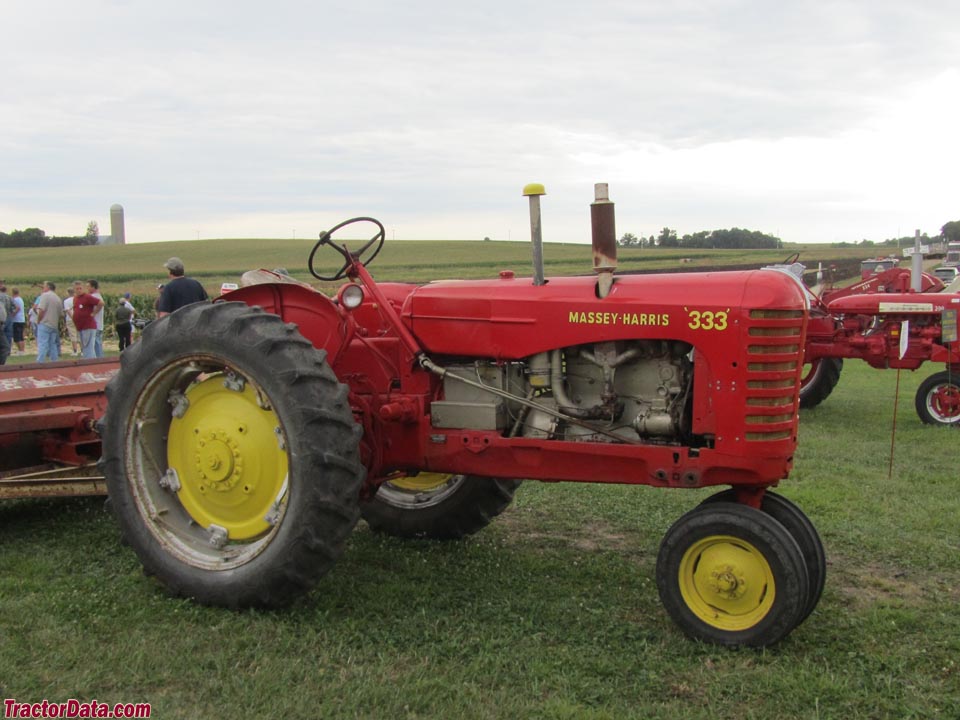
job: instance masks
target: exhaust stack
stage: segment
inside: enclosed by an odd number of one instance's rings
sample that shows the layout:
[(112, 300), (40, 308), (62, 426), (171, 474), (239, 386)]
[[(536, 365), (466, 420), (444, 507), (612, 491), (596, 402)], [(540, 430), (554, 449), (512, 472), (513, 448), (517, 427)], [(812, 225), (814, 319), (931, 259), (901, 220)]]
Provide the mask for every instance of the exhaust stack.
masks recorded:
[(594, 272), (598, 274), (597, 283), (597, 296), (604, 299), (610, 292), (613, 282), (613, 275), (616, 268), (617, 250), (615, 224), (615, 204), (609, 200), (608, 183), (596, 183), (595, 188), (595, 201), (591, 205), (592, 245), (593, 250)]

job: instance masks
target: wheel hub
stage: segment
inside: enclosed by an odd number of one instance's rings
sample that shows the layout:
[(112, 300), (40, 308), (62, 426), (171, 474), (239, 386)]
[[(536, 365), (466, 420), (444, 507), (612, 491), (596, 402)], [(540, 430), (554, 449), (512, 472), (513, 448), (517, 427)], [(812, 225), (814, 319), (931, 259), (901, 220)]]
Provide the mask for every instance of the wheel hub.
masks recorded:
[(239, 444), (223, 429), (208, 431), (197, 443), (195, 456), (196, 460), (195, 468), (201, 481), (199, 488), (203, 493), (209, 488), (221, 492), (229, 491), (239, 482), (243, 466)]
[(284, 496), (288, 465), (279, 419), (271, 409), (264, 406), (252, 384), (231, 382), (221, 374), (216, 374), (186, 389), (183, 414), (171, 420), (167, 450), (168, 467), (176, 471), (180, 484), (176, 492), (180, 502), (193, 521), (202, 528), (218, 528), (226, 532), (226, 541), (247, 540), (260, 536), (272, 527), (275, 506)]
[(690, 610), (703, 622), (720, 629), (734, 631), (750, 628), (765, 617), (773, 605), (775, 592), (772, 569), (763, 554), (751, 544), (741, 539), (729, 536), (709, 536), (692, 544), (685, 553), (679, 568), (679, 581), (681, 593)]
[(953, 385), (943, 385), (935, 390), (931, 398), (931, 405), (934, 410), (940, 417), (950, 421), (960, 416), (960, 387)]
[(742, 575), (738, 575), (736, 569), (732, 566), (723, 567), (712, 570), (710, 574), (709, 586), (721, 599), (728, 600), (735, 600), (742, 597), (747, 591), (747, 584), (746, 580)]

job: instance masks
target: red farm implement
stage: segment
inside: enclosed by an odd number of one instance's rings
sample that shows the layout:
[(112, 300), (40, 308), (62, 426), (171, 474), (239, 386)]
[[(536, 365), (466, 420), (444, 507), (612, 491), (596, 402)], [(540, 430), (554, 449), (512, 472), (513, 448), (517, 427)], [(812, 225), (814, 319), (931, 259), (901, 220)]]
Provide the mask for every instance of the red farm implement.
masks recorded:
[(45, 496), (106, 494), (106, 483), (95, 467), (100, 455), (100, 437), (95, 430), (95, 424), (106, 408), (105, 385), (120, 365), (116, 359), (96, 361), (70, 361), (42, 364), (0, 366), (0, 499)]

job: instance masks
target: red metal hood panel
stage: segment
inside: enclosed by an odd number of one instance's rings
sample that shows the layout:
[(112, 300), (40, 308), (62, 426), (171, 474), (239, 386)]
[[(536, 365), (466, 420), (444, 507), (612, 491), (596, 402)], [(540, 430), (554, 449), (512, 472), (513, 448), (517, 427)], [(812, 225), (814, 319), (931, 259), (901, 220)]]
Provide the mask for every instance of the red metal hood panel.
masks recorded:
[(939, 313), (946, 309), (960, 309), (960, 294), (940, 293), (881, 293), (864, 295), (851, 295), (828, 302), (827, 307), (832, 314), (860, 314), (867, 315), (890, 314), (922, 314)]
[(799, 282), (784, 273), (770, 270), (754, 271), (618, 276), (609, 297), (600, 300), (595, 293), (596, 280), (592, 277), (551, 278), (544, 286), (533, 286), (531, 278), (504, 278), (495, 280), (435, 282), (418, 288), (405, 300), (402, 318), (429, 353), (486, 357), (506, 360), (526, 357), (552, 348), (591, 342), (642, 338), (691, 340), (713, 330), (732, 329), (739, 322), (744, 307), (774, 309), (804, 309), (806, 299)]

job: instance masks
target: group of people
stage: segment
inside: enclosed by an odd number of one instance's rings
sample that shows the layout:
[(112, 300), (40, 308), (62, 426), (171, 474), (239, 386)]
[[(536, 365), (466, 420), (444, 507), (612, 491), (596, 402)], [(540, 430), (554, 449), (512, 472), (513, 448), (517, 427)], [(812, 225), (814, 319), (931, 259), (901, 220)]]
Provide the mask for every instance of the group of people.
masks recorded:
[[(25, 354), (25, 329), (28, 317), (37, 345), (37, 362), (55, 361), (60, 358), (61, 324), (65, 326), (72, 347), (73, 355), (85, 358), (103, 358), (104, 303), (97, 280), (91, 279), (85, 282), (77, 280), (67, 289), (67, 297), (63, 299), (57, 294), (55, 282), (44, 281), (41, 292), (27, 312), (18, 288), (13, 288), (8, 296), (6, 286), (0, 281), (0, 359), (0, 365), (4, 364), (11, 353)], [(164, 263), (170, 279), (162, 288), (156, 304), (157, 316), (162, 317), (188, 304), (208, 300), (208, 295), (200, 283), (184, 275), (183, 261), (174, 256)], [(136, 312), (130, 301), (131, 294), (127, 292), (120, 297), (115, 312), (115, 326), (120, 352), (132, 343), (133, 320)]]
[[(58, 295), (56, 282), (44, 281), (41, 286), (42, 290), (35, 300), (29, 312), (31, 327), (37, 346), (37, 362), (57, 361), (61, 354), (61, 325), (65, 326), (71, 342), (74, 356), (81, 355), (85, 358), (103, 357), (103, 301), (97, 280), (91, 279), (85, 282), (75, 280), (67, 291), (67, 296), (64, 300)], [(23, 304), (21, 298), (20, 311), (14, 318), (15, 351), (25, 353), (24, 332), (26, 324), (23, 313)], [(134, 308), (129, 304), (128, 295), (119, 304), (128, 306), (131, 320)], [(7, 359), (5, 355), (0, 363)]]

